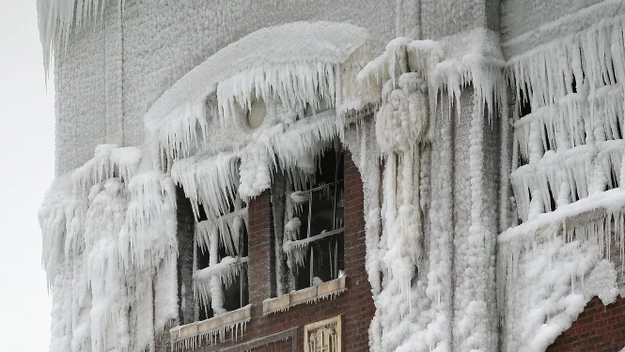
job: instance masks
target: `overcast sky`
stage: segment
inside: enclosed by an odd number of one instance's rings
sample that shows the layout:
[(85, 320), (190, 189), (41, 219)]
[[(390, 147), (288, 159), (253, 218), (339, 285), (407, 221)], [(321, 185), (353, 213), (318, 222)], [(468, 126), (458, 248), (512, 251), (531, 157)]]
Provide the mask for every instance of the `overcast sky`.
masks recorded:
[(37, 217), (37, 212), (45, 192), (53, 179), (54, 151), (54, 116), (53, 85), (50, 81), (46, 90), (43, 71), (41, 50), (38, 35), (35, 0), (0, 0), (0, 214), (0, 350), (10, 352), (43, 352), (48, 350), (51, 301), (47, 293), (45, 274), (41, 266), (41, 238)]

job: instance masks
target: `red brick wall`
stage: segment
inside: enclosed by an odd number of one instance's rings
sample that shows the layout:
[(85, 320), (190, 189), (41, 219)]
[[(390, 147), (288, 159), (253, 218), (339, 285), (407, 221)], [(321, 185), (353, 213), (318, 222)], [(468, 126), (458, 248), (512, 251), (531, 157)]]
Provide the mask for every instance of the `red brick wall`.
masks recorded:
[[(346, 283), (348, 290), (333, 300), (322, 300), (317, 303), (298, 305), (288, 311), (262, 316), (262, 301), (271, 297), (271, 284), (269, 278), (273, 275), (271, 265), (273, 250), (270, 243), (271, 229), (271, 218), (270, 195), (268, 191), (253, 200), (249, 204), (249, 235), (248, 240), (249, 266), (248, 271), (252, 320), (247, 325), (246, 333), (236, 343), (227, 342), (216, 345), (203, 347), (198, 351), (211, 351), (249, 341), (298, 326), (297, 341), (298, 351), (303, 351), (303, 335), (304, 325), (342, 314), (342, 331), (343, 351), (355, 352), (368, 350), (368, 329), (375, 310), (365, 268), (365, 243), (363, 201), (363, 187), (361, 177), (352, 160), (351, 153), (345, 152), (345, 195), (346, 199), (345, 212), (346, 229), (345, 234), (345, 270), (347, 277)], [(252, 349), (254, 352), (291, 351), (291, 341), (283, 341)]]
[(595, 297), (588, 302), (584, 310), (568, 330), (561, 334), (551, 346), (546, 351), (551, 352), (617, 352), (625, 347), (625, 301), (622, 297), (618, 296), (616, 302), (605, 306), (599, 298)]

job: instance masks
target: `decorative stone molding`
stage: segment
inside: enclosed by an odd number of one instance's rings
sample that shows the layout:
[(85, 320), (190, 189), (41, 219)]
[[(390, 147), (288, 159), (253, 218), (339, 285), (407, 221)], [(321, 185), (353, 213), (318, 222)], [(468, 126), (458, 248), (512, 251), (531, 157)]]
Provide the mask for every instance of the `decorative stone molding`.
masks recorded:
[(347, 290), (346, 283), (346, 276), (344, 275), (334, 280), (322, 283), (318, 285), (295, 291), (285, 295), (275, 298), (267, 299), (263, 301), (263, 315), (266, 315), (282, 311), (286, 311), (290, 308), (294, 306), (318, 301), (320, 299), (332, 299)]
[(307, 325), (305, 326), (304, 335), (304, 352), (341, 352), (342, 341), (341, 340), (341, 315)]

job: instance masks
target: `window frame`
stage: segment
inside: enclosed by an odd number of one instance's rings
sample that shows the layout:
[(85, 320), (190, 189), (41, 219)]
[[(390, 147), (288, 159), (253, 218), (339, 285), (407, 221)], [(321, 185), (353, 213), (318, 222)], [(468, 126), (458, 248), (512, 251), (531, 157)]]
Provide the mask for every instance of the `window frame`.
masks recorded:
[[(196, 230), (194, 234), (193, 271), (192, 278), (194, 294), (194, 321), (200, 321), (205, 320), (246, 307), (249, 303), (249, 281), (247, 273), (249, 264), (248, 247), (248, 226), (247, 221), (248, 207), (237, 194), (234, 199), (230, 199), (231, 211), (211, 219), (198, 220), (195, 224)], [(227, 228), (226, 220), (231, 217), (238, 217), (240, 221), (238, 250), (233, 243), (228, 244), (223, 240), (228, 236), (221, 232), (233, 230)], [(200, 285), (210, 286), (213, 279), (220, 280), (221, 290), (221, 301), (218, 307), (213, 295), (203, 297), (198, 291)], [(234, 286), (238, 286), (238, 307), (226, 307), (227, 291)], [(205, 256), (209, 263), (204, 268), (199, 268), (200, 255)], [(206, 236), (201, 234), (200, 226), (208, 228)], [(224, 276), (220, 276), (221, 270), (225, 271)], [(236, 260), (230, 263), (224, 261)], [(206, 275), (200, 275), (204, 270)], [(205, 281), (199, 284), (199, 280)], [(203, 290), (210, 290), (208, 287)]]
[[(326, 281), (336, 280), (344, 275), (345, 233), (345, 196), (344, 153), (342, 146), (337, 140), (317, 158), (315, 173), (317, 177), (307, 180), (303, 189), (297, 190), (295, 182), (286, 180), (284, 209), (283, 213), (284, 233), (282, 245), (279, 249), (286, 258), (287, 263), (289, 291), (303, 289), (316, 286), (321, 282), (315, 283), (315, 245), (326, 239), (336, 239), (328, 256), (329, 276)], [(314, 195), (318, 192), (325, 192), (327, 190), (332, 200), (331, 210), (332, 214), (331, 219), (332, 229), (314, 233), (312, 225), (315, 199)], [(324, 180), (321, 172), (323, 160), (328, 157), (327, 152), (334, 153), (334, 167), (332, 180)], [(305, 229), (306, 233), (304, 238), (299, 230), (297, 239), (289, 238), (288, 222), (296, 218), (300, 221), (300, 229)], [(308, 285), (302, 284), (300, 269), (308, 267)], [(307, 199), (298, 204), (292, 200), (295, 193), (299, 199)], [(303, 255), (294, 253), (299, 250), (307, 253)], [(305, 215), (305, 223), (301, 221), (304, 213)], [(342, 216), (339, 216), (339, 209), (342, 209)], [(287, 292), (278, 292), (279, 295)]]

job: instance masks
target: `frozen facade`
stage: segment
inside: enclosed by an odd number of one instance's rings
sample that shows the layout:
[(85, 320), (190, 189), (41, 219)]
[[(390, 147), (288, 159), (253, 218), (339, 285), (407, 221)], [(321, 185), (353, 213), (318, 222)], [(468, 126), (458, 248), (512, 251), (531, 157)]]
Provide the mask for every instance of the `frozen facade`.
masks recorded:
[[(210, 351), (565, 351), (577, 348), (617, 351), (625, 347), (625, 275), (624, 111), (625, 77), (625, 6), (617, 0), (342, 0), (338, 1), (276, 0), (171, 1), (37, 0), (44, 64), (54, 75), (56, 91), (56, 176), (39, 213), (43, 237), (43, 260), (53, 298), (51, 352)], [(610, 333), (604, 335), (587, 330), (587, 318)]]

